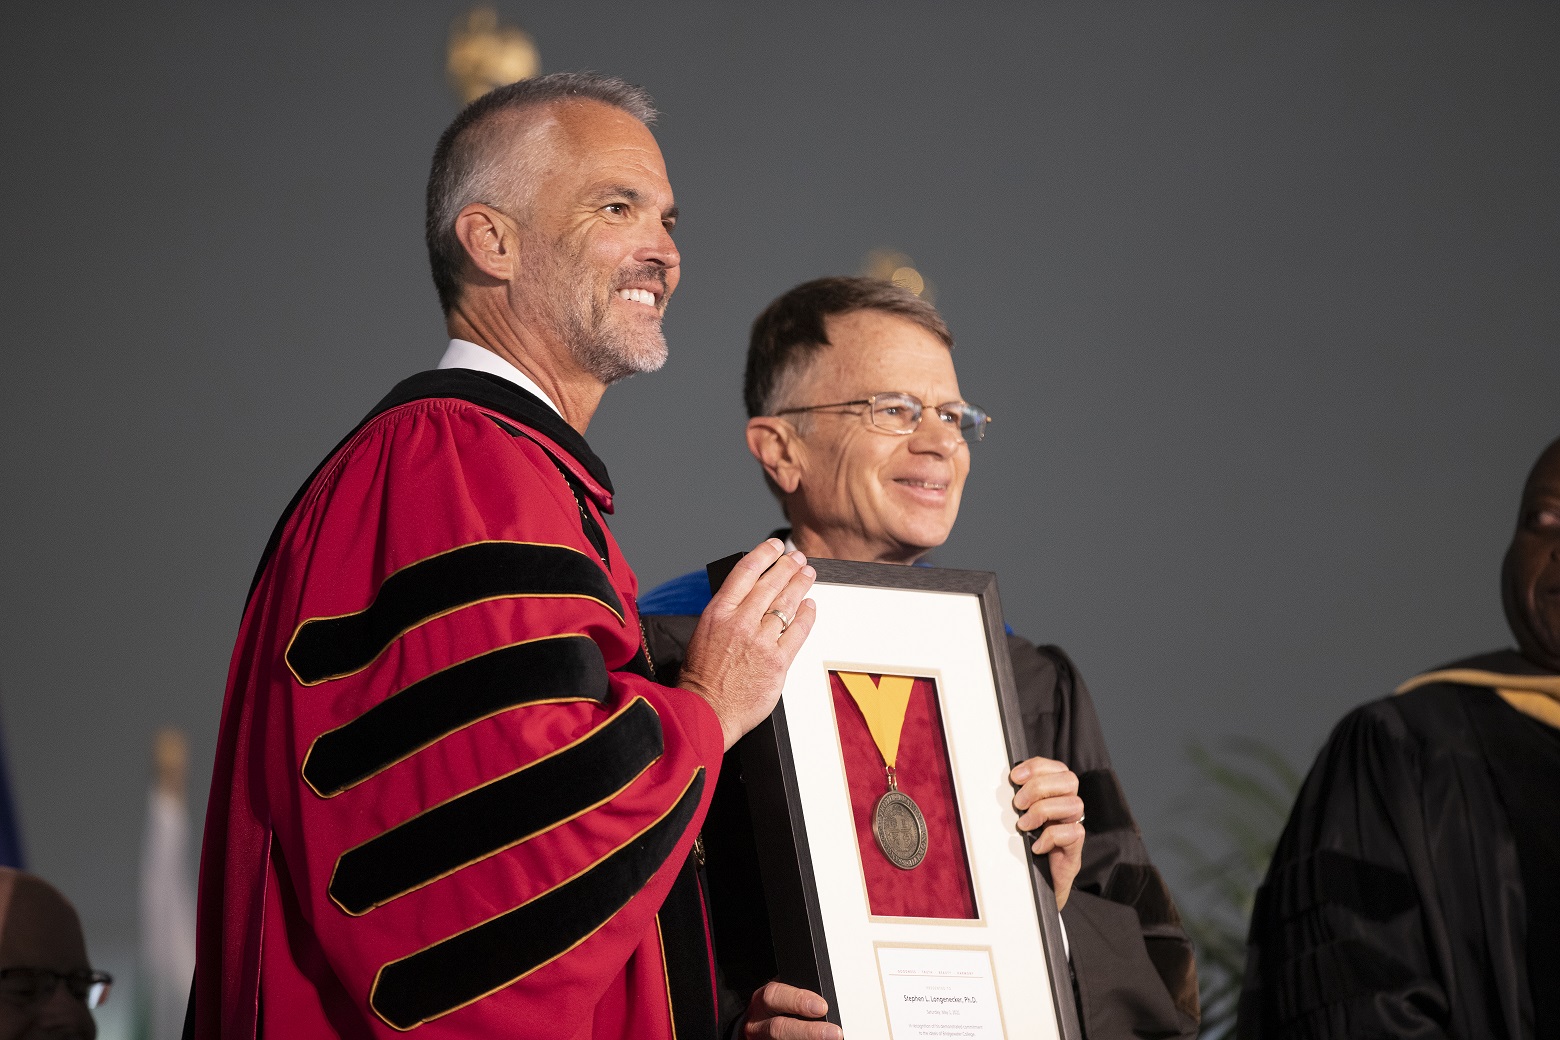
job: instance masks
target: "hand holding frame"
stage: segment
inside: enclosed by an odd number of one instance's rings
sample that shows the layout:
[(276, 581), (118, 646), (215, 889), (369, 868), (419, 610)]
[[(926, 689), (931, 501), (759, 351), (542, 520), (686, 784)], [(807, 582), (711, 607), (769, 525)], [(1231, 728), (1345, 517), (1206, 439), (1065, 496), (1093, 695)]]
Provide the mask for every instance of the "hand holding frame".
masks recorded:
[(1037, 855), (1047, 855), (1058, 910), (1065, 905), (1073, 882), (1080, 870), (1085, 831), (1083, 826), (1084, 804), (1078, 794), (1079, 779), (1064, 763), (1035, 756), (1012, 769), (1010, 780), (1019, 786), (1012, 803), (1020, 815), (1017, 827), (1026, 832), (1041, 831), (1031, 850)]
[(828, 1012), (827, 1002), (816, 993), (772, 980), (753, 994), (748, 1007), (741, 1036), (753, 1040), (840, 1040), (842, 1033), (839, 1027), (826, 1021), (816, 1021)]
[(679, 685), (705, 698), (721, 721), (726, 750), (736, 741), (771, 713), (780, 696), (788, 669), (817, 618), (814, 602), (804, 599), (816, 575), (801, 552), (785, 552), (783, 543), (771, 537), (741, 559), (705, 609), (689, 643)]

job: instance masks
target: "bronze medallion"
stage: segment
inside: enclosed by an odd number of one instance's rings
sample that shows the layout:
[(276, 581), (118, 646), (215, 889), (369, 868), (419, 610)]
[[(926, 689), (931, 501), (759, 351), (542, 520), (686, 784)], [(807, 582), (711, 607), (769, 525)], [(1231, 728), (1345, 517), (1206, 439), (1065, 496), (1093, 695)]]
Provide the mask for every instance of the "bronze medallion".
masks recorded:
[(903, 870), (913, 869), (924, 860), (928, 847), (928, 834), (924, 818), (917, 804), (901, 790), (893, 789), (884, 794), (875, 807), (873, 818), (873, 833), (878, 845), (890, 862)]

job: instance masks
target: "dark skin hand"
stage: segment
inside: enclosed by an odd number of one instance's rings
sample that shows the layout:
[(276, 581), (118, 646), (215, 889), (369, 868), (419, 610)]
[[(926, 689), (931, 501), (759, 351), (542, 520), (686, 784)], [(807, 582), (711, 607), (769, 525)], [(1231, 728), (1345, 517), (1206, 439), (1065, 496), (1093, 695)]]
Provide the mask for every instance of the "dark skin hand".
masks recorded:
[(1550, 672), (1560, 673), (1560, 440), (1555, 441), (1540, 456), (1525, 484), (1516, 532), (1504, 561), (1502, 573), (1502, 598), (1507, 620), (1523, 656), (1531, 663)]

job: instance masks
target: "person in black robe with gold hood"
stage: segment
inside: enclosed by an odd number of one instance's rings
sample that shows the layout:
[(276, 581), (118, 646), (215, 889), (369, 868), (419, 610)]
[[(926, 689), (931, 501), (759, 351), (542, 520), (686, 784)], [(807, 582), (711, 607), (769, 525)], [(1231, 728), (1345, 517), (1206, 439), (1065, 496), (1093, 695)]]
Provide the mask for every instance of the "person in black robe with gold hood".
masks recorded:
[(1344, 718), (1323, 748), (1299, 795), (1255, 904), (1237, 1034), (1243, 1040), (1391, 1037), (1560, 1038), (1560, 742), (1560, 440), (1543, 453), (1526, 481), (1516, 533), (1502, 567), (1502, 602), (1518, 647), (1453, 662), (1403, 683), (1394, 696), (1365, 705)]

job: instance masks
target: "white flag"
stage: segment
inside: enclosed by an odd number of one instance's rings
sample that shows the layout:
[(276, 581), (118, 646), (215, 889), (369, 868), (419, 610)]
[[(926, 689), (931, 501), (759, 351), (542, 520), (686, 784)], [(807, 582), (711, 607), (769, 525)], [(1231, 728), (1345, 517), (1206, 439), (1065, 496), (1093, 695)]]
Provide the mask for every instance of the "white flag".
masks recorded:
[(183, 734), (166, 730), (158, 734), (156, 753), (158, 774), (149, 793), (148, 812), (141, 867), (141, 942), (138, 987), (147, 1040), (180, 1040), (195, 963), (195, 893), (189, 866), (189, 825), (187, 804), (183, 792), (185, 750)]

